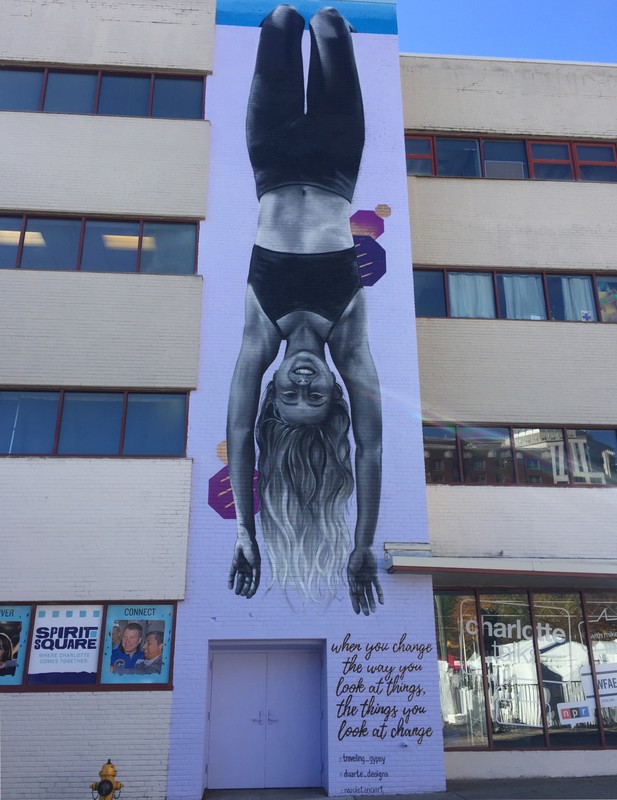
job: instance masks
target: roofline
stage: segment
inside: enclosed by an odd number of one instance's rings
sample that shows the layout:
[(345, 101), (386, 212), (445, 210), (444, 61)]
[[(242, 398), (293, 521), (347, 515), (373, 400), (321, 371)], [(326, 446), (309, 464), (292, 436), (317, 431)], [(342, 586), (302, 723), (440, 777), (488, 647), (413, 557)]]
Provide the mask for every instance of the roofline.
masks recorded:
[(531, 63), (578, 66), (593, 67), (606, 67), (617, 68), (617, 63), (611, 62), (594, 62), (544, 59), (516, 58), (512, 57), (477, 56), (445, 54), (423, 53), (411, 53), (401, 52), (399, 57), (418, 58), (443, 59), (478, 61), (488, 61), (518, 63)]

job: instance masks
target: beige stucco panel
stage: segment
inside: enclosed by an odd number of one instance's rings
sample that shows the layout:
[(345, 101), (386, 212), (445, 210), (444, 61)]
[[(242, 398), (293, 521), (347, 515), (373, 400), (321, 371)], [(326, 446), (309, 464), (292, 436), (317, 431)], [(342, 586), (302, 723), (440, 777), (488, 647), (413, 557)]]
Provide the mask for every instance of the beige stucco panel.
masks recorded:
[[(507, 558), (553, 558), (568, 559), (617, 557), (617, 541), (614, 535), (614, 520), (617, 513), (617, 490), (612, 488), (496, 486), (454, 486), (428, 485), (427, 500), (431, 548), (434, 556), (489, 557), (504, 556), (504, 569), (507, 569)], [(584, 539), (584, 552), (580, 547)]]
[(0, 715), (3, 724), (0, 730), (1, 785), (2, 797), (13, 800), (30, 800), (41, 797), (53, 797), (65, 800), (80, 800), (91, 797), (89, 783), (99, 780), (98, 772), (110, 756), (118, 771), (117, 779), (126, 784), (122, 795), (159, 800), (165, 800), (166, 789), (172, 692), (63, 692), (5, 694), (0, 699)]
[(24, 458), (0, 458), (0, 539), (2, 543), (2, 562), (9, 577), (3, 581), (2, 594), (5, 602), (38, 600), (43, 601), (119, 599), (131, 600), (178, 599), (184, 597), (192, 462), (188, 459)]
[(459, 422), (482, 422), (615, 425), (615, 398), (617, 394), (617, 372), (614, 368), (614, 354), (617, 350), (617, 326), (609, 324), (497, 320), (417, 319), (422, 414), (429, 419), (447, 419)]
[(163, 2), (103, 0), (88, 2), (77, 0), (8, 0), (4, 3), (0, 31), (0, 59), (11, 62), (24, 61), (24, 42), (27, 42), (27, 62), (87, 66), (154, 67), (158, 70), (187, 70), (205, 73), (212, 70), (215, 12), (215, 0), (167, 0)]
[(0, 162), (0, 181), (3, 209), (65, 213), (205, 218), (210, 124), (203, 120), (176, 120), (12, 112), (1, 112), (0, 117), (0, 139), (2, 143), (2, 158)]
[(408, 182), (414, 263), (428, 265), (588, 270), (617, 270), (617, 227), (615, 223), (617, 200), (617, 186), (613, 184), (571, 182), (408, 177)]
[(183, 389), (195, 389), (197, 382), (199, 335), (201, 310), (202, 278), (197, 276), (130, 275), (3, 270), (0, 274), (0, 295), (2, 299), (2, 313), (0, 317), (0, 340), (4, 343), (0, 360), (0, 384), (7, 386), (24, 386)]
[(617, 115), (613, 112), (617, 104), (617, 66), (551, 62), (405, 55), (401, 57), (404, 119), (406, 129), (446, 130), (578, 138), (615, 138), (617, 134)]

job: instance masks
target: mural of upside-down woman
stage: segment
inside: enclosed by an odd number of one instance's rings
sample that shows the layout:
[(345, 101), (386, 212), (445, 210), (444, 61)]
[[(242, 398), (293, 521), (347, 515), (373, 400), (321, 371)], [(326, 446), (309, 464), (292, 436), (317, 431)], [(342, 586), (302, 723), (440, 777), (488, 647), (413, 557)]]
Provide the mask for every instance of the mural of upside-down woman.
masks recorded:
[[(366, 309), (349, 222), (350, 208), (364, 146), (364, 113), (349, 24), (333, 8), (321, 8), (310, 21), (311, 49), (305, 105), (301, 42), (305, 21), (293, 7), (280, 4), (262, 22), (247, 115), (247, 140), (260, 206), (258, 227), (249, 269), (243, 338), (231, 385), (227, 429), (228, 457), (238, 528), (228, 585), (238, 595), (251, 599), (259, 588), (261, 563), (253, 509), (253, 479), (257, 439), (262, 532), (274, 579), (287, 595), (292, 588), (305, 600), (324, 602), (334, 597), (345, 571), (353, 610), (369, 616), (383, 600), (373, 547), (381, 487), (381, 409), (379, 384), (367, 337)], [(343, 391), (326, 361), (326, 346), (348, 393), (355, 449), (356, 527), (352, 549), (346, 521), (346, 504), (354, 489), (349, 440), (350, 415)], [(285, 341), (285, 357), (260, 399), (263, 376)]]

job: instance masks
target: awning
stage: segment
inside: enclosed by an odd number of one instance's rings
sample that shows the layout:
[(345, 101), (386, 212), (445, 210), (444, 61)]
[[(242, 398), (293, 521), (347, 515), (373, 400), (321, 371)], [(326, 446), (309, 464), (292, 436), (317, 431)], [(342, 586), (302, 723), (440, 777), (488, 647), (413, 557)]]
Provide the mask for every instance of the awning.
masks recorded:
[(592, 588), (617, 589), (617, 561), (605, 559), (513, 558), (505, 556), (481, 557), (433, 556), (429, 544), (415, 543), (388, 542), (384, 544), (386, 568), (389, 573), (431, 574), (434, 586), (469, 587), (508, 587), (577, 589)]

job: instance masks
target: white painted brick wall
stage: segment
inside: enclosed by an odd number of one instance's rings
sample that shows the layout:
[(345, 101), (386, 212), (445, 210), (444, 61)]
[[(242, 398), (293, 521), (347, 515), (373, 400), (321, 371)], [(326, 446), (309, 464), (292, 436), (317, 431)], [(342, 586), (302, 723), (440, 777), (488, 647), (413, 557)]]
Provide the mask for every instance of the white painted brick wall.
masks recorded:
[(615, 370), (606, 367), (606, 359), (617, 349), (617, 325), (597, 324), (495, 320), (417, 319), (422, 404), (423, 416), (428, 419), (479, 422), (616, 425), (615, 400), (617, 385)]
[(430, 178), (408, 177), (414, 265), (422, 264), (571, 270), (617, 270), (617, 227), (614, 223), (616, 191), (615, 184), (547, 181), (486, 180), (469, 178)]
[(0, 462), (0, 540), (2, 544), (2, 560), (7, 576), (0, 589), (3, 601), (114, 599), (134, 600), (175, 599), (184, 596), (192, 462), (188, 459), (126, 459), (2, 458)]
[(196, 387), (201, 307), (202, 278), (197, 276), (130, 275), (4, 270), (0, 273), (0, 290), (3, 300), (3, 312), (0, 316), (0, 338), (4, 344), (0, 356), (0, 385), (9, 386), (59, 387), (67, 386), (174, 389)]
[(617, 66), (610, 64), (599, 65), (553, 62), (404, 55), (401, 59), (405, 129), (416, 129), (506, 133), (523, 135), (584, 138), (617, 136), (617, 119), (614, 112), (617, 102)]
[(434, 556), (496, 556), (503, 553), (504, 558), (554, 558), (573, 559), (573, 570), (580, 558), (617, 558), (617, 543), (614, 531), (614, 520), (617, 514), (617, 490), (593, 488), (465, 486), (427, 486), (427, 497), (431, 546)]
[(27, 61), (66, 65), (113, 66), (130, 68), (153, 67), (159, 69), (190, 70), (208, 72), (212, 67), (215, 0), (168, 0), (164, 2), (101, 0), (86, 2), (78, 0), (10, 0), (3, 10), (0, 32), (0, 53), (3, 61)]
[(209, 123), (203, 120), (177, 120), (59, 114), (0, 112), (0, 138), (3, 144), (3, 157), (0, 161), (0, 186), (4, 187), (1, 206), (3, 210), (64, 212), (68, 213), (203, 218), (206, 212), (204, 187), (208, 178)]
[(67, 800), (83, 800), (91, 797), (90, 784), (99, 780), (98, 773), (104, 763), (110, 758), (118, 770), (118, 779), (126, 785), (121, 795), (132, 800), (165, 800), (171, 692), (80, 692), (38, 693), (4, 695), (0, 696), (0, 795), (3, 800), (30, 800), (34, 798), (51, 797)]

